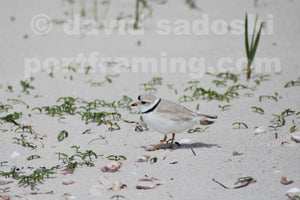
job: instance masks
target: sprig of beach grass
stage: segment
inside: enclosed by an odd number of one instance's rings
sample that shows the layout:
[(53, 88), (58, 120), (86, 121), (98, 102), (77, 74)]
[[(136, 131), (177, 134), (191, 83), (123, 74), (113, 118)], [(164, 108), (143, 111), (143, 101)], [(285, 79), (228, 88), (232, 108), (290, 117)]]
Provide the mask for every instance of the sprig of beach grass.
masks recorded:
[(245, 19), (245, 47), (247, 58), (247, 79), (249, 80), (251, 76), (252, 69), (251, 68), (252, 63), (254, 59), (255, 55), (259, 42), (261, 32), (264, 22), (261, 23), (258, 31), (256, 35), (256, 28), (258, 16), (257, 14), (254, 25), (253, 32), (251, 39), (251, 43), (249, 45), (248, 34), (248, 17), (246, 12)]

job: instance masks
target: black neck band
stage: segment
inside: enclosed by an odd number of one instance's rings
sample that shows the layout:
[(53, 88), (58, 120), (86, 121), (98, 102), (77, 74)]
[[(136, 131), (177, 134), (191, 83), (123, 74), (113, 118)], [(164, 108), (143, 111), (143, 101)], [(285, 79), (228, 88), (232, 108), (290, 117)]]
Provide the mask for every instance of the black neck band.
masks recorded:
[(161, 97), (158, 101), (153, 107), (146, 111), (141, 113), (142, 114), (146, 114), (151, 112), (155, 110), (161, 101)]

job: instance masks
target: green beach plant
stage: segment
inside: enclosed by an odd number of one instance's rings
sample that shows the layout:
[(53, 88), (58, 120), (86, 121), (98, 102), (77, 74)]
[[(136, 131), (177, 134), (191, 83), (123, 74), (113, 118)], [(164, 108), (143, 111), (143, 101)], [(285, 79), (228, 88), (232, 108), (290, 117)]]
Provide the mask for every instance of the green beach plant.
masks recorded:
[(258, 31), (256, 35), (256, 28), (258, 16), (257, 14), (256, 17), (254, 25), (252, 37), (251, 39), (251, 43), (249, 45), (248, 34), (248, 17), (246, 12), (245, 19), (245, 47), (247, 59), (247, 69), (246, 67), (247, 75), (247, 80), (249, 80), (251, 76), (252, 69), (251, 66), (253, 62), (255, 55), (259, 42), (260, 37), (262, 28), (264, 24), (264, 22), (261, 23)]

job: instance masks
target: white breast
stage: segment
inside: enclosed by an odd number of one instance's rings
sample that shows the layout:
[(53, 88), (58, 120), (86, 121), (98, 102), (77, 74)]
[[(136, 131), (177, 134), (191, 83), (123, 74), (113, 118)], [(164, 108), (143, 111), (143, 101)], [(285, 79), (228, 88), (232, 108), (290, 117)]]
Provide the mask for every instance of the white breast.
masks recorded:
[(166, 118), (160, 117), (155, 111), (146, 114), (142, 114), (143, 119), (146, 124), (150, 127), (159, 132), (166, 135), (166, 134), (177, 133), (181, 133), (186, 130), (193, 127), (196, 123), (195, 121), (172, 121)]

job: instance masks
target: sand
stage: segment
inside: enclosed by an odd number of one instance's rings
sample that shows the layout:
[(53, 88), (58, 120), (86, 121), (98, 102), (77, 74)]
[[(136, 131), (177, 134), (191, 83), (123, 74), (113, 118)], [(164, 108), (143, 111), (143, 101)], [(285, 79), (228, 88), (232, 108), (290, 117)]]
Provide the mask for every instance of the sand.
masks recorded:
[[(0, 167), (0, 171), (8, 172), (15, 166), (27, 175), (41, 167), (49, 168), (60, 165), (54, 172), (33, 190), (28, 187), (18, 186), (18, 180), (1, 176), (0, 180), (11, 180), (15, 182), (0, 186), (0, 195), (10, 195), (11, 199), (63, 199), (64, 194), (67, 199), (164, 199), (288, 199), (285, 192), (291, 188), (300, 188), (300, 144), (291, 140), (291, 136), (299, 130), (299, 115), (294, 114), (300, 111), (300, 89), (299, 84), (285, 88), (285, 84), (290, 81), (299, 81), (300, 73), (299, 61), (300, 39), (299, 12), (300, 5), (298, 1), (258, 1), (256, 8), (253, 1), (195, 1), (200, 10), (190, 8), (184, 1), (169, 1), (165, 4), (150, 3), (153, 7), (152, 16), (147, 18), (140, 25), (141, 34), (131, 28), (133, 19), (126, 19), (130, 26), (125, 32), (119, 26), (110, 34), (108, 28), (99, 30), (80, 23), (82, 30), (99, 32), (70, 35), (71, 24), (53, 24), (50, 31), (41, 35), (30, 25), (35, 16), (47, 15), (54, 21), (71, 19), (72, 5), (64, 1), (21, 1), (12, 0), (1, 2), (0, 35), (1, 44), (0, 103), (11, 104), (13, 108), (1, 113), (2, 117), (14, 112), (22, 112), (23, 116), (16, 121), (22, 125), (32, 125), (33, 133), (15, 129), (19, 127), (12, 123), (1, 121), (0, 161), (8, 161)], [(150, 128), (141, 132), (136, 131), (136, 124), (124, 122), (123, 120), (140, 122), (137, 108), (132, 108), (133, 114), (124, 108), (99, 108), (94, 111), (119, 112), (123, 118), (116, 121), (122, 129), (111, 131), (108, 125), (91, 122), (86, 125), (79, 114), (58, 116), (53, 117), (32, 109), (36, 107), (59, 105), (56, 101), (61, 97), (78, 97), (77, 107), (96, 99), (104, 100), (108, 102), (118, 101), (125, 95), (135, 100), (139, 94), (147, 93), (141, 84), (149, 82), (154, 77), (162, 77), (162, 85), (153, 85), (156, 90), (151, 92), (157, 96), (177, 102), (184, 95), (191, 95), (192, 91), (183, 91), (190, 85), (187, 81), (198, 81), (197, 86), (223, 93), (230, 85), (243, 84), (253, 89), (238, 89), (239, 96), (226, 101), (201, 99), (179, 103), (195, 111), (199, 103), (201, 112), (218, 115), (218, 119), (209, 126), (198, 125), (195, 127), (208, 128), (203, 132), (176, 134), (176, 140), (181, 146), (175, 145), (174, 149), (163, 149), (152, 152), (144, 150), (147, 145), (157, 145), (163, 136)], [(258, 12), (259, 19), (267, 21), (254, 61), (274, 62), (269, 69), (260, 66), (256, 63), (251, 79), (247, 82), (245, 73), (240, 70), (245, 67), (245, 56), (243, 26), (244, 17), (246, 10), (252, 22)], [(80, 147), (79, 151), (92, 150), (99, 155), (97, 159), (92, 157), (94, 167), (78, 166), (72, 174), (61, 174), (66, 167), (56, 153), (64, 153), (70, 156), (75, 154), (74, 144)], [(103, 58), (113, 58), (85, 76), (83, 67), (88, 65), (77, 61), (68, 64), (78, 68), (76, 72), (66, 70), (64, 60), (70, 57), (77, 58), (81, 55), (87, 59), (93, 55)], [(111, 1), (106, 17), (107, 21), (117, 18), (122, 11), (125, 17), (134, 13), (135, 1)], [(102, 167), (111, 162), (106, 157), (110, 155), (124, 155), (126, 160), (121, 158), (122, 166), (116, 173), (101, 172)], [(236, 84), (231, 80), (226, 81), (226, 86), (216, 86), (212, 80), (223, 80), (203, 73), (208, 72), (218, 74), (227, 71), (239, 75)], [(94, 17), (93, 2), (84, 2), (86, 18), (80, 16), (81, 2), (75, 2), (72, 11), (86, 23)], [(272, 128), (273, 113), (279, 115), (288, 108), (296, 112), (285, 117), (285, 123), (282, 127)], [(216, 180), (228, 187), (232, 188), (239, 177), (253, 177), (256, 181), (244, 187), (236, 189), (226, 189), (212, 180)], [(136, 188), (139, 179), (153, 177), (161, 184), (154, 188), (145, 190)], [(29, 80), (30, 76), (34, 77), (29, 95), (22, 91), (20, 81)], [(171, 60), (179, 57), (186, 62), (184, 66), (175, 70), (171, 66)], [(135, 63), (137, 58), (153, 59), (158, 64), (151, 67), (149, 63), (140, 66)], [(33, 142), (36, 148), (24, 147), (13, 139), (23, 137), (29, 142)], [(115, 180), (127, 185), (124, 189), (117, 191), (110, 190)], [(157, 157), (157, 162), (136, 162), (143, 155), (148, 155), (152, 158)], [(102, 194), (92, 195), (90, 189), (96, 186), (102, 188)], [(56, 138), (62, 130), (68, 131), (69, 135), (61, 141)], [(280, 183), (282, 175), (294, 182), (286, 186)], [(99, 3), (99, 19), (104, 19), (105, 7)], [(200, 68), (193, 68), (192, 57), (203, 63)], [(249, 128), (238, 128), (233, 122), (245, 122)], [(265, 114), (259, 114), (253, 111), (252, 106), (263, 108)], [(266, 127), (265, 133), (254, 134), (256, 127)], [(197, 24), (209, 19), (204, 23), (209, 29), (197, 29)], [(260, 96), (275, 96), (274, 92), (278, 93), (277, 101), (264, 97), (259, 101)], [(261, 75), (271, 75), (257, 85), (254, 80), (260, 80)], [(76, 181), (72, 185), (63, 185), (64, 179)], [(106, 79), (106, 75), (116, 75), (110, 84)], [(40, 159), (26, 160), (30, 155), (39, 155)], [(231, 105), (224, 111), (217, 106)], [(296, 132), (289, 132), (292, 126), (296, 127)], [(13, 86), (13, 91), (8, 90), (8, 86)], [(235, 151), (242, 155), (232, 155)], [(22, 101), (10, 101), (15, 98)], [(253, 93), (249, 98), (246, 93)], [(100, 86), (96, 84), (105, 81)], [(164, 143), (163, 148), (169, 145)], [(184, 23), (184, 28), (180, 27)]]

